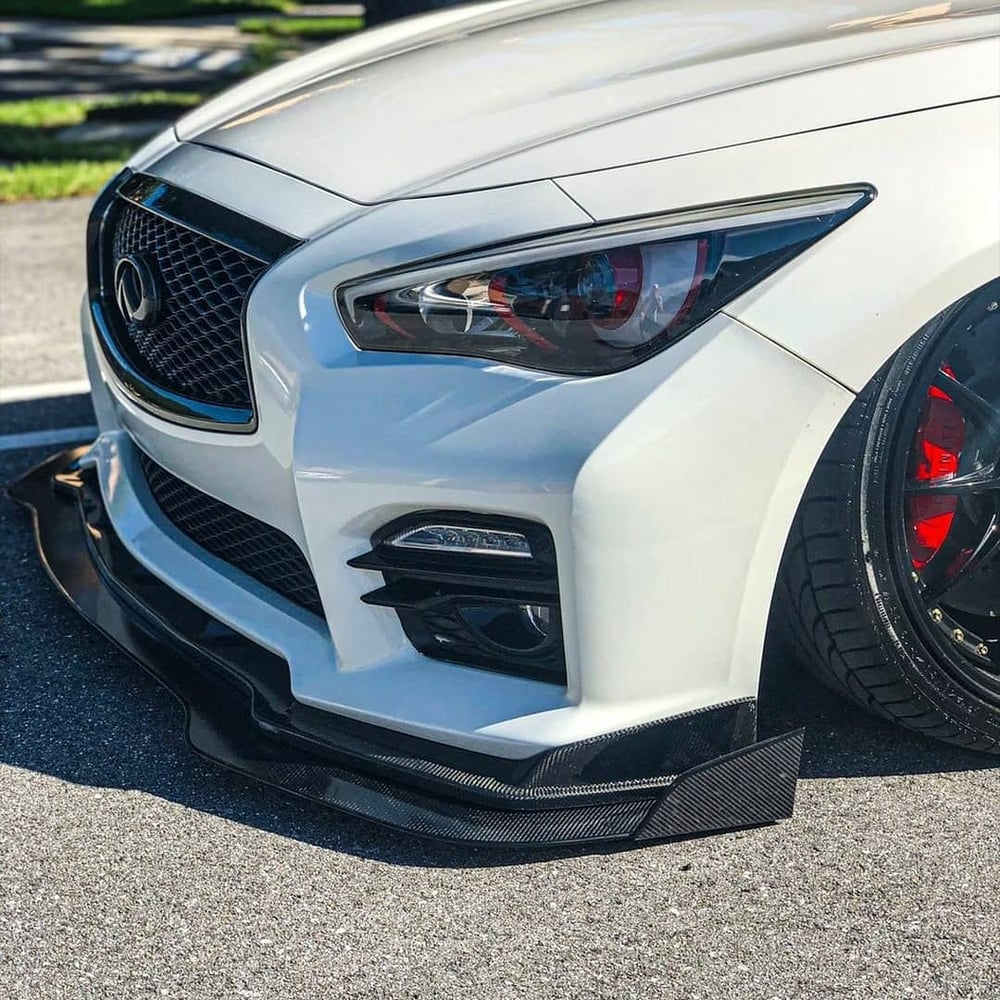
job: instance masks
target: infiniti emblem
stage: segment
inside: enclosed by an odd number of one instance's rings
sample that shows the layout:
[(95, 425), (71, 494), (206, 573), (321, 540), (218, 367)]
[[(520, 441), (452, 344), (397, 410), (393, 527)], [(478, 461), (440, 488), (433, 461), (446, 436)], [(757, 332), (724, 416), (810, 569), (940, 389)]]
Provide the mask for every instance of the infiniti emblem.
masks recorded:
[(120, 258), (115, 265), (114, 276), (114, 290), (116, 302), (121, 313), (126, 322), (140, 327), (147, 327), (156, 322), (160, 309), (160, 299), (158, 284), (150, 267), (142, 257), (134, 254)]

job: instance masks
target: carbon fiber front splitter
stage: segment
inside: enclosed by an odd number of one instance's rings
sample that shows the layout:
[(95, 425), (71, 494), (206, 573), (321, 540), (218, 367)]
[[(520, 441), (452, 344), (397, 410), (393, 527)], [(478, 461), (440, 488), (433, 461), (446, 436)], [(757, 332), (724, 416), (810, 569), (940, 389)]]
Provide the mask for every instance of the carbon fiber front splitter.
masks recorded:
[(186, 710), (188, 739), (197, 752), (239, 772), (354, 815), (435, 839), (482, 844), (551, 845), (606, 841), (646, 841), (770, 823), (792, 815), (803, 737), (801, 730), (755, 743), (755, 703), (751, 698), (561, 747), (524, 760), (510, 761), (415, 738), (302, 705), (292, 698), (285, 661), (242, 637), (174, 592), (137, 562), (119, 540), (106, 513), (94, 473), (76, 463), (85, 448), (54, 456), (10, 487), (11, 497), (33, 511), (38, 550), (50, 577), (80, 612), (179, 698)]

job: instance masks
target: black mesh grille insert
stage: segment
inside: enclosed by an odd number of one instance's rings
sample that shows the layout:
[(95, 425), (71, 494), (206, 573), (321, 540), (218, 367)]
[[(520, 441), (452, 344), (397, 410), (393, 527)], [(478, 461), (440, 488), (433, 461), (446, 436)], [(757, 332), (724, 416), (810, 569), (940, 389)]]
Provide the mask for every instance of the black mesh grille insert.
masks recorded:
[(320, 616), (323, 612), (314, 577), (302, 552), (291, 538), (278, 529), (254, 518), (200, 491), (168, 472), (140, 451), (143, 470), (153, 498), (169, 521), (196, 544), (298, 605)]
[[(143, 375), (155, 384), (187, 398), (203, 403), (248, 407), (252, 405), (242, 333), (242, 310), (250, 288), (268, 264), (123, 200), (110, 218), (110, 262), (136, 253), (153, 269), (161, 287), (161, 314), (155, 323), (146, 329), (123, 321), (117, 323), (122, 348)], [(117, 315), (116, 305), (109, 301), (109, 313)]]

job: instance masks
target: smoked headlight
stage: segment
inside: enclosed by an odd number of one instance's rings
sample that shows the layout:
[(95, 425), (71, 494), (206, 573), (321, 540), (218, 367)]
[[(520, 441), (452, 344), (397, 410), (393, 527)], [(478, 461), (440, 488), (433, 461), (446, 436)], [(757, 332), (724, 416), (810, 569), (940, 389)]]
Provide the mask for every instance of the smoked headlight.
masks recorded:
[(860, 210), (874, 196), (871, 188), (855, 187), (697, 212), (562, 235), (486, 255), (436, 264), (404, 274), (387, 275), (339, 290), (340, 309), (352, 339), (361, 349), (460, 355), (493, 359), (537, 370), (579, 375), (609, 373), (634, 365), (684, 336), (750, 287), (765, 278)]

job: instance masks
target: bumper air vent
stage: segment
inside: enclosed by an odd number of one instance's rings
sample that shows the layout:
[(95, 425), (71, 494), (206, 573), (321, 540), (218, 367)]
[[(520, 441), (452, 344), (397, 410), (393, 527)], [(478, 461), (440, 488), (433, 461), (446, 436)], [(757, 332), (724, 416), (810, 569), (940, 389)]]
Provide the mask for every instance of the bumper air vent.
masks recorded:
[(373, 536), (371, 551), (348, 562), (353, 567), (382, 573), (385, 585), (362, 596), (365, 603), (394, 609), (410, 642), (424, 655), (438, 659), (559, 684), (567, 682), (555, 550), (550, 531), (540, 524), (506, 517), (448, 511), (430, 511), (412, 514), (388, 524)]

